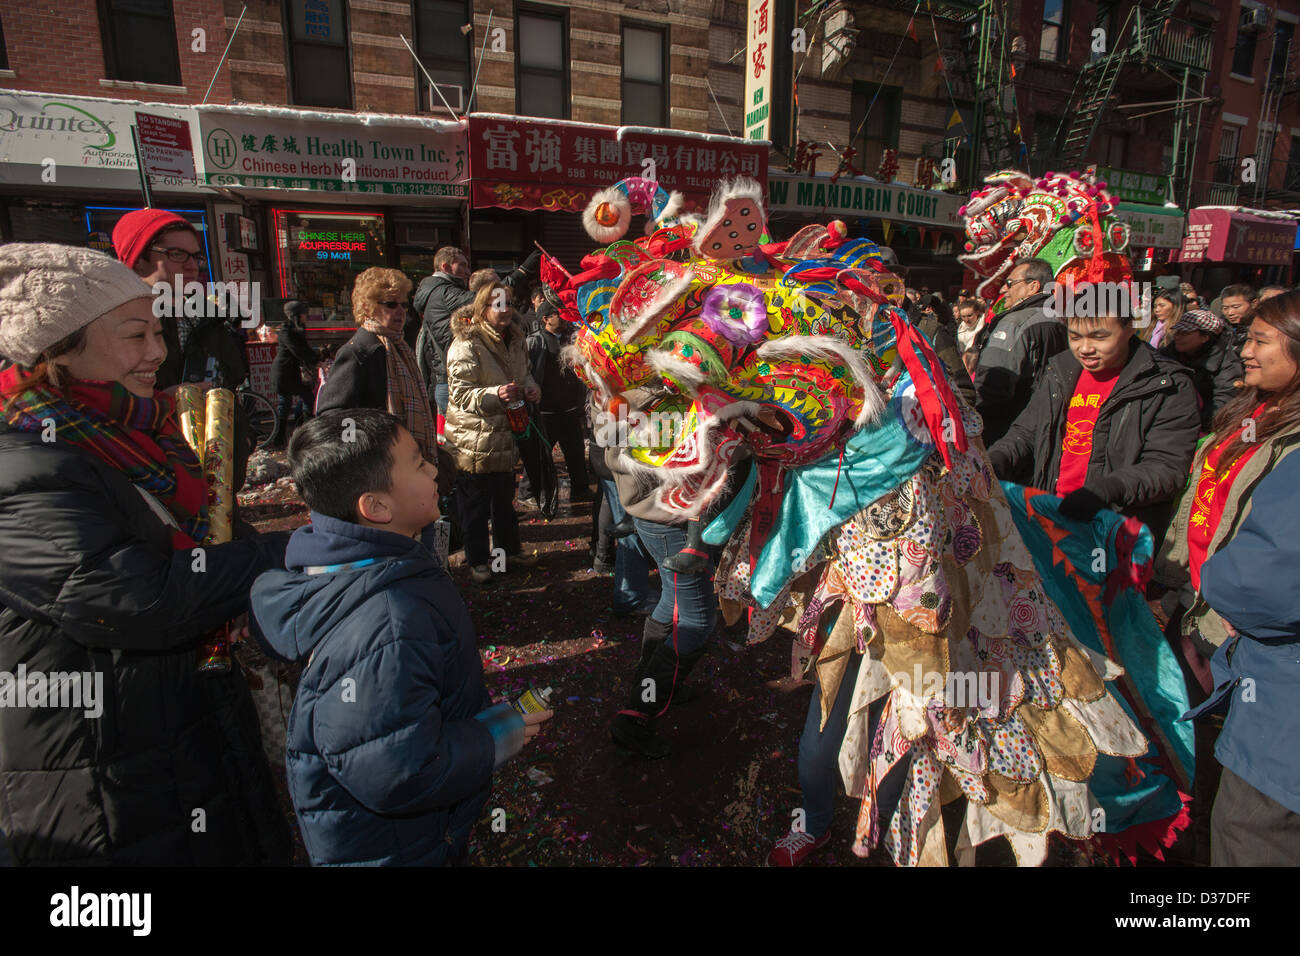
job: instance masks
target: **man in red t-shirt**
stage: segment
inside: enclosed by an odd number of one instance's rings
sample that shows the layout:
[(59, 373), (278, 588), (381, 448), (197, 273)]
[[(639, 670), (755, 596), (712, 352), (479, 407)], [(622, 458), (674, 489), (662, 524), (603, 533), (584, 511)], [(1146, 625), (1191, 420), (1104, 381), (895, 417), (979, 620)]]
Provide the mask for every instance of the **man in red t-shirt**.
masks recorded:
[(1075, 286), (1073, 300), (1065, 303), (1063, 288), (1049, 303), (1064, 316), (1070, 350), (1051, 358), (1027, 408), (988, 452), (997, 476), (1052, 492), (1063, 498), (1062, 514), (1075, 520), (1089, 520), (1103, 507), (1114, 507), (1147, 523), (1158, 540), (1167, 526), (1173, 500), (1186, 483), (1200, 426), (1194, 381), (1179, 364), (1159, 355), (1134, 335), (1133, 314), (1125, 286), (1099, 286), (1087, 291), (1082, 283)]

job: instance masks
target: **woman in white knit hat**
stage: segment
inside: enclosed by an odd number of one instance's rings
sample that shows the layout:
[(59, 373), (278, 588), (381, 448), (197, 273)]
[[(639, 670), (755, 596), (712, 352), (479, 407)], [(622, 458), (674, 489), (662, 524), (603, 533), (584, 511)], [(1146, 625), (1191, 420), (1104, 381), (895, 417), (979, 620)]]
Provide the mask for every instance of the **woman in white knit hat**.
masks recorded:
[(226, 675), (198, 674), (196, 650), (208, 632), (246, 611), (250, 587), (259, 573), (282, 563), (286, 537), (270, 534), (199, 548), (207, 529), (207, 491), (198, 462), (180, 434), (172, 399), (153, 388), (166, 350), (148, 286), (125, 265), (90, 249), (46, 244), (0, 245), (0, 354), (14, 364), (0, 374), (0, 794), (0, 835), (17, 864), (241, 864), (288, 861), (288, 825), (279, 812), (248, 687), (237, 665)]

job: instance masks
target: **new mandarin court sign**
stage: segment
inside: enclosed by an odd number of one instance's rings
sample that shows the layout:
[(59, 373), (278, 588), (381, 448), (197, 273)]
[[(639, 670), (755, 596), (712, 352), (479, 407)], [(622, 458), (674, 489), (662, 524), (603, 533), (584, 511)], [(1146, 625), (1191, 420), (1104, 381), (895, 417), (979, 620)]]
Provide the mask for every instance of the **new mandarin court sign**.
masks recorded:
[(799, 213), (814, 217), (823, 216), (854, 216), (902, 221), (952, 228), (964, 228), (964, 219), (957, 214), (964, 201), (959, 196), (936, 190), (923, 190), (902, 186), (843, 178), (834, 184), (826, 177), (790, 176), (775, 172), (769, 174), (768, 190), (769, 208), (772, 213)]

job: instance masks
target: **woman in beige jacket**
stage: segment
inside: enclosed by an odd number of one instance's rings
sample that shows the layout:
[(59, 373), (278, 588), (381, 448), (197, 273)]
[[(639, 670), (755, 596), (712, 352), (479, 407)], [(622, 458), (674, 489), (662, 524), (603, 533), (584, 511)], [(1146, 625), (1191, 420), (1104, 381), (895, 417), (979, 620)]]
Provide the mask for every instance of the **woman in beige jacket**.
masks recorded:
[(513, 505), (515, 490), (514, 467), (518, 453), (506, 406), (519, 401), (537, 402), (541, 392), (530, 374), (522, 322), (511, 306), (508, 289), (499, 282), (480, 287), (472, 305), (452, 315), (454, 341), (446, 356), (449, 397), (445, 436), (458, 465), (462, 531), (467, 562), (476, 584), (490, 580), (493, 570), (487, 535), (490, 519), (493, 542), (517, 566), (531, 566), (535, 560), (522, 557), (517, 518)]

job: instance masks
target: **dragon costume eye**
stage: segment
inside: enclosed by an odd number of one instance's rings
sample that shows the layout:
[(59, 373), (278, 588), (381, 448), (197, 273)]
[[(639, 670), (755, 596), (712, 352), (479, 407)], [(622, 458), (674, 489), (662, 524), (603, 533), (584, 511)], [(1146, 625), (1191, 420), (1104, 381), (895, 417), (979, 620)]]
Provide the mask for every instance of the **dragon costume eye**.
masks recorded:
[(614, 226), (619, 220), (619, 212), (609, 203), (603, 202), (599, 204), (594, 212), (594, 217), (598, 223), (604, 226)]

